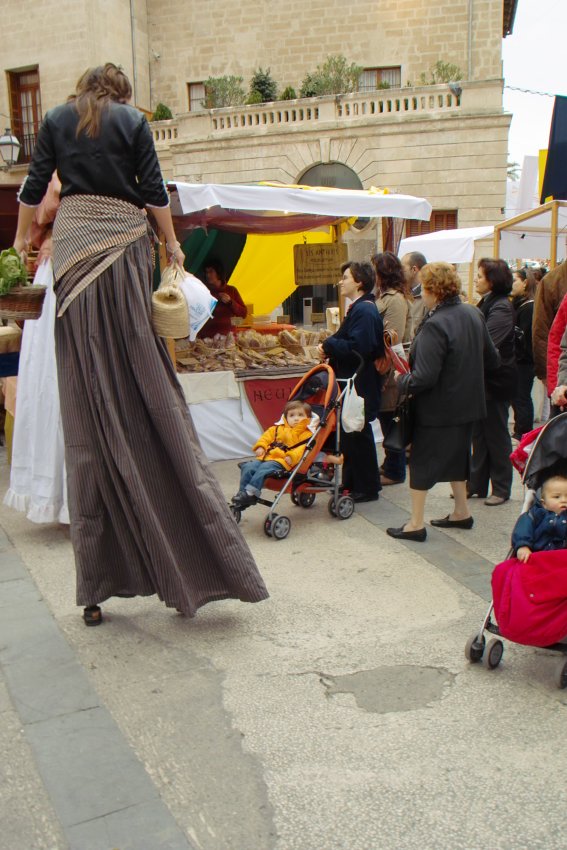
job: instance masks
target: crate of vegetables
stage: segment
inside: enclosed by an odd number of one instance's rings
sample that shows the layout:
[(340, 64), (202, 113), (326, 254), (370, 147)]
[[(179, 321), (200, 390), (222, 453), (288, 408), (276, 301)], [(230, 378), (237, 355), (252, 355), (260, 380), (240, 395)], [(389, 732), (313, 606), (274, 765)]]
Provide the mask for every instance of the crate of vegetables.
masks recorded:
[(28, 271), (18, 252), (13, 248), (0, 251), (0, 318), (11, 320), (37, 319), (41, 314), (47, 286), (31, 285), (28, 278)]

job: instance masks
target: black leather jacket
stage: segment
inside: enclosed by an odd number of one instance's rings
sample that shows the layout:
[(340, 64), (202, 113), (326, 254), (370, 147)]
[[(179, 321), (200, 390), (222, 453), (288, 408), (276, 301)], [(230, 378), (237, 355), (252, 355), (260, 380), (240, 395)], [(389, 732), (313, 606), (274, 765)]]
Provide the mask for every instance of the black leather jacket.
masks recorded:
[(113, 102), (103, 111), (100, 135), (91, 139), (82, 131), (77, 139), (76, 130), (79, 118), (73, 103), (61, 105), (47, 112), (39, 132), (28, 176), (20, 194), (21, 203), (35, 207), (41, 202), (53, 173), (56, 169), (62, 185), (61, 197), (76, 194), (95, 194), (123, 199), (141, 208), (147, 206), (166, 207), (169, 202), (159, 165), (150, 128), (144, 115), (131, 106)]

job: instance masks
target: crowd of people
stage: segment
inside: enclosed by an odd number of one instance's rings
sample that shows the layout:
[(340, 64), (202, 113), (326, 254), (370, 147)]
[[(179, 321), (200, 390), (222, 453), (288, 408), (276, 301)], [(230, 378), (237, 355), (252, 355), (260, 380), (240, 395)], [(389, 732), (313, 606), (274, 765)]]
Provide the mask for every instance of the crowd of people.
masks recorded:
[[(450, 263), (428, 263), (423, 255), (415, 252), (399, 259), (390, 251), (374, 255), (370, 263), (346, 263), (342, 270), (341, 293), (351, 301), (341, 328), (320, 347), (339, 378), (355, 372), (357, 352), (366, 364), (355, 384), (366, 405), (366, 423), (360, 434), (342, 434), (346, 466), (342, 484), (356, 502), (376, 500), (382, 487), (404, 483), (408, 456), (412, 512), (403, 527), (386, 529), (390, 536), (422, 542), (427, 538), (424, 515), (427, 492), (438, 482), (451, 482), (454, 509), (442, 518), (430, 521), (434, 526), (472, 529), (474, 521), (468, 506), (469, 498), (481, 498), (487, 506), (499, 506), (510, 499), (513, 469), (510, 459), (513, 445), (534, 428), (533, 384), (536, 376), (547, 380), (546, 393), (557, 406), (567, 405), (567, 299), (562, 299), (562, 280), (567, 291), (566, 263), (548, 275), (544, 267), (512, 269), (504, 260), (485, 258), (478, 263), (476, 279), (477, 304), (466, 303), (458, 275)], [(385, 447), (383, 462), (376, 476), (371, 420), (376, 414), (384, 434), (389, 434), (400, 397), (410, 398), (412, 424), (411, 443), (407, 452)], [(384, 329), (391, 331), (409, 348), (409, 372), (400, 375), (393, 367), (380, 379), (372, 370), (372, 362), (383, 354), (382, 339)], [(509, 426), (510, 408), (514, 414), (513, 434)], [(538, 371), (537, 362), (546, 364)]]

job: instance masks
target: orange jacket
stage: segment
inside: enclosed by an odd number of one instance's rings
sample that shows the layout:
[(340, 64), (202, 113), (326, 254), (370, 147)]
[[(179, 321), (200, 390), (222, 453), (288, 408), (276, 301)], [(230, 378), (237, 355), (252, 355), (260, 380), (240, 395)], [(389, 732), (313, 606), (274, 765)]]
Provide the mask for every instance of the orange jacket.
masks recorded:
[[(310, 420), (306, 418), (302, 420), (293, 428), (289, 426), (284, 417), (284, 423), (269, 427), (253, 446), (254, 452), (258, 448), (262, 448), (266, 452), (262, 459), (266, 461), (275, 461), (279, 463), (287, 470), (297, 465), (301, 458), (305, 449), (304, 440), (308, 440), (313, 436), (312, 432), (308, 427)], [(288, 449), (277, 447), (270, 448), (271, 444), (276, 441), (288, 447)], [(285, 461), (286, 456), (290, 458), (292, 462), (289, 466)], [(294, 448), (290, 448), (301, 442), (303, 444)]]

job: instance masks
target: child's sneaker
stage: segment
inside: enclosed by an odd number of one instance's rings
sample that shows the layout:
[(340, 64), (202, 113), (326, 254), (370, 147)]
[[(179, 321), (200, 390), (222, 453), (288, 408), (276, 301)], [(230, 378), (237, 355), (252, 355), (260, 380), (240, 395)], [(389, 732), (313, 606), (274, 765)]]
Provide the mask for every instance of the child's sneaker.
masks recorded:
[(240, 491), (232, 498), (232, 504), (236, 507), (240, 509), (248, 507), (252, 505), (256, 504), (257, 500), (256, 496), (249, 494), (244, 491)]

